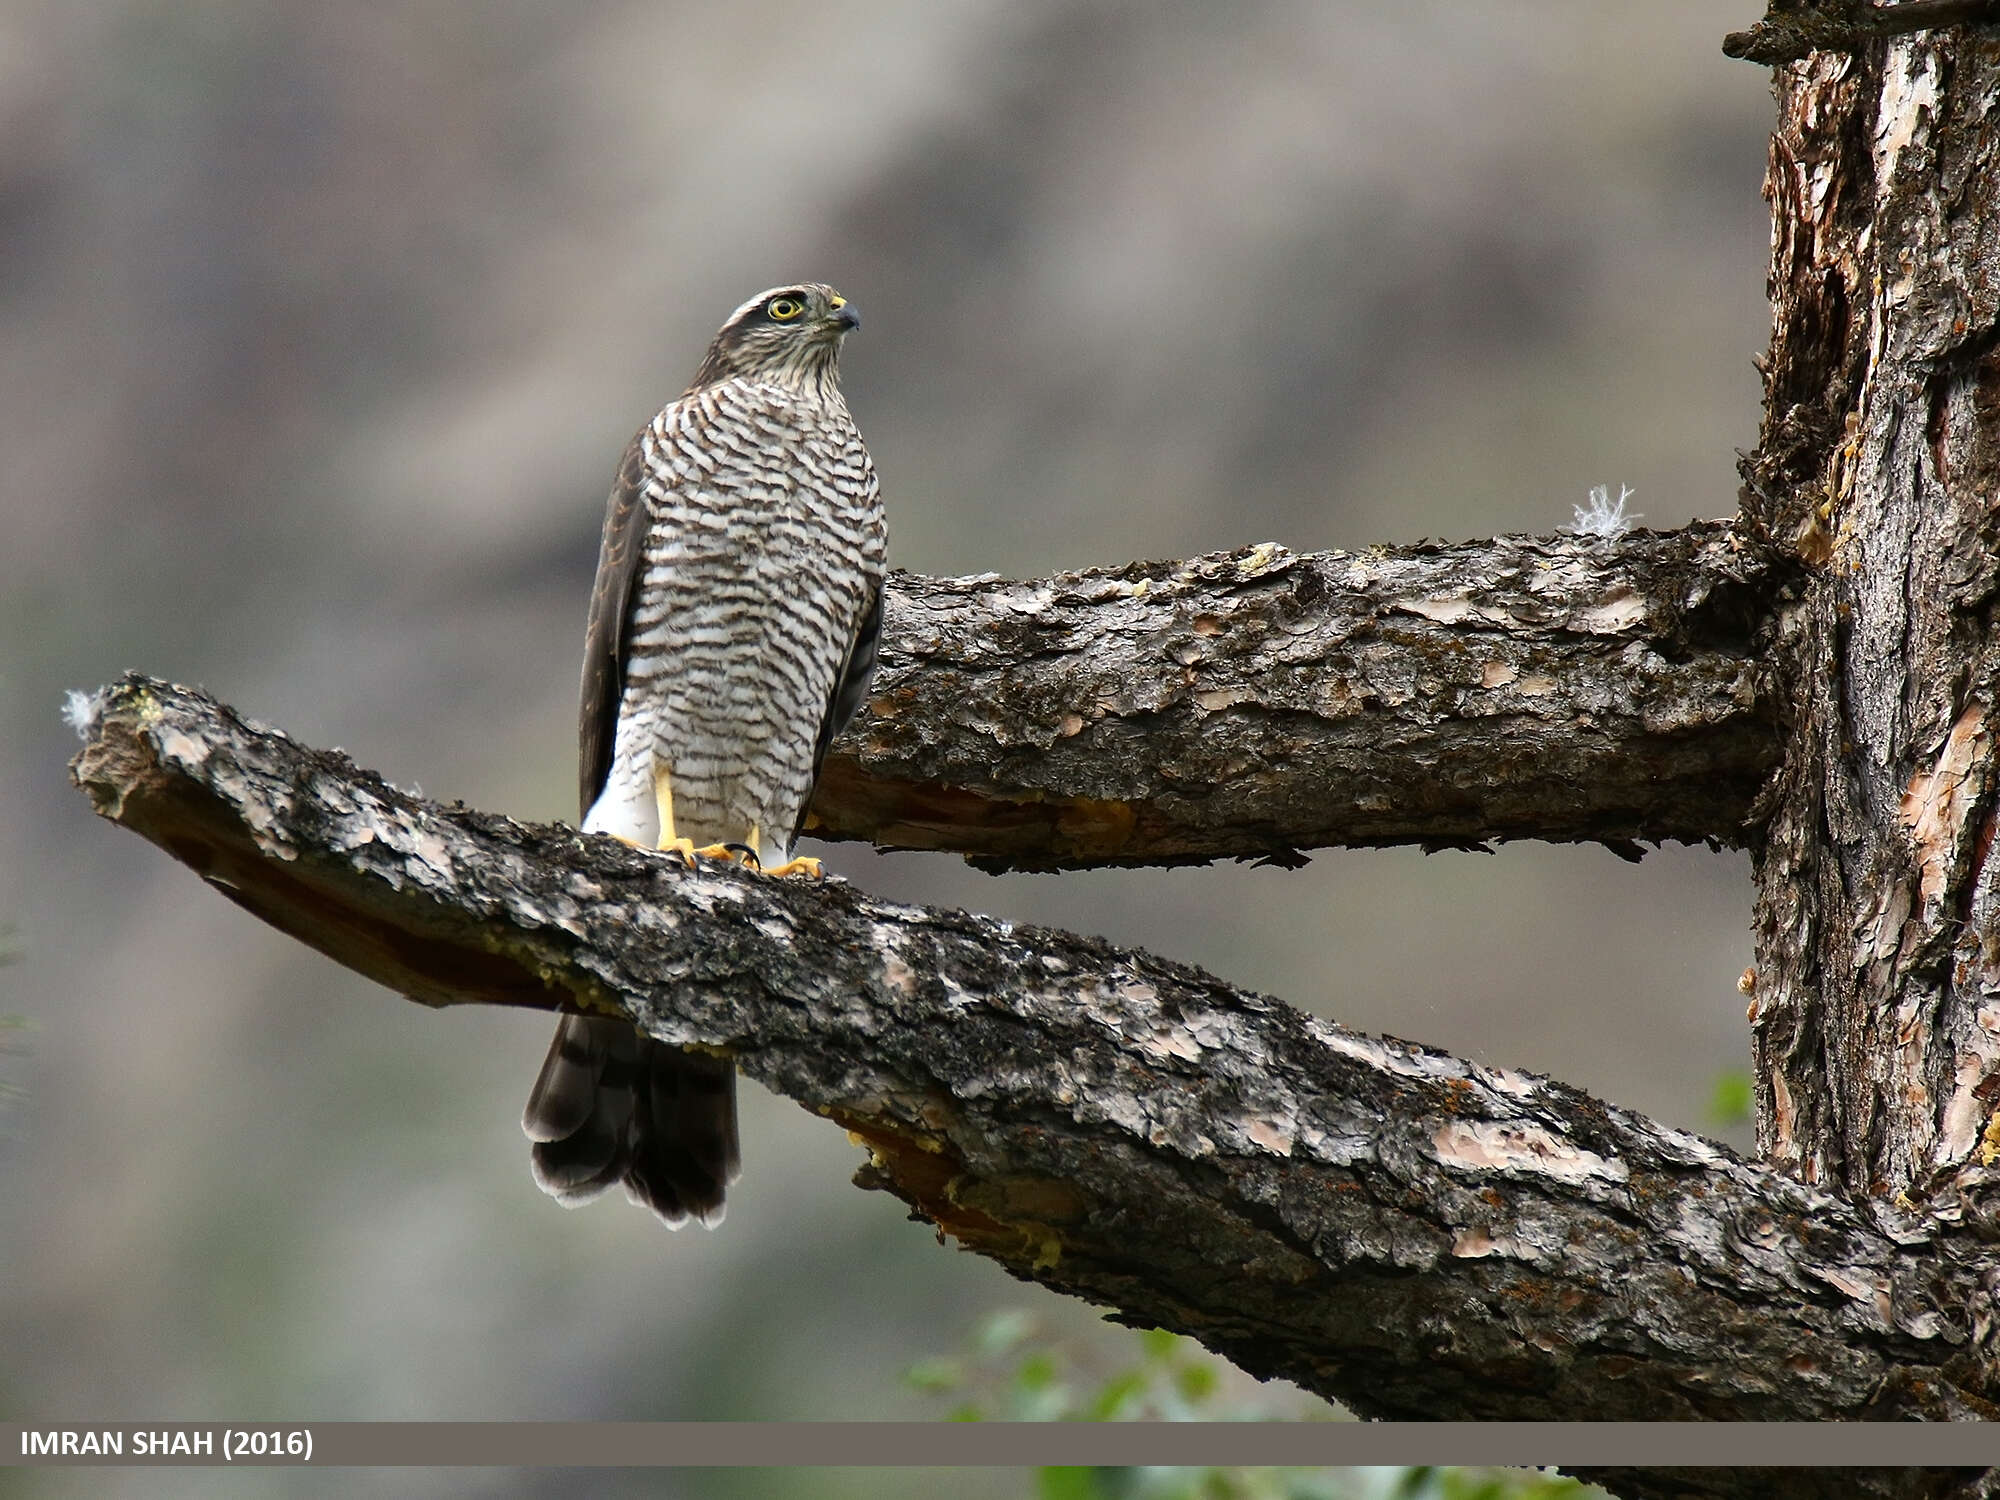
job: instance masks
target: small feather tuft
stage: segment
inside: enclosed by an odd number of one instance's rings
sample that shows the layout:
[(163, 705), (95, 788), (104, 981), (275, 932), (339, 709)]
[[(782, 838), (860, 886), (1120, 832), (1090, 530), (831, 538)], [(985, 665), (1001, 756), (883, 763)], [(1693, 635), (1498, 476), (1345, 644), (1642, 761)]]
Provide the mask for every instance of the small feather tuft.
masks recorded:
[(100, 688), (89, 692), (72, 688), (65, 693), (62, 715), (64, 721), (77, 735), (80, 740), (88, 741), (102, 714), (104, 706), (105, 690)]
[(1614, 504), (1610, 499), (1608, 485), (1591, 487), (1588, 496), (1589, 506), (1573, 506), (1575, 522), (1565, 529), (1576, 534), (1610, 539), (1630, 530), (1643, 513), (1625, 511), (1626, 502), (1634, 492), (1621, 484), (1619, 497)]

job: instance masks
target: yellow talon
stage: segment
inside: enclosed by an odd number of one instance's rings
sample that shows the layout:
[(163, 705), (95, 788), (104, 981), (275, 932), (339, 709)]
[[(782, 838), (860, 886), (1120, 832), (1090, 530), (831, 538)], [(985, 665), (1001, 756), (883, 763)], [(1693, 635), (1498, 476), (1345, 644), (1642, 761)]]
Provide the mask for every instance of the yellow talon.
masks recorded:
[(746, 845), (737, 843), (715, 843), (692, 851), (696, 856), (744, 864), (755, 868), (760, 867), (755, 852)]
[(695, 850), (691, 839), (677, 834), (670, 774), (666, 765), (656, 763), (653, 769), (654, 792), (659, 820), (660, 839), (657, 847), (662, 851), (678, 853), (689, 870), (696, 867)]
[(822, 865), (819, 859), (807, 856), (795, 858), (780, 866), (767, 869), (765, 873), (773, 877), (782, 878), (794, 875), (803, 874), (815, 880), (824, 878)]

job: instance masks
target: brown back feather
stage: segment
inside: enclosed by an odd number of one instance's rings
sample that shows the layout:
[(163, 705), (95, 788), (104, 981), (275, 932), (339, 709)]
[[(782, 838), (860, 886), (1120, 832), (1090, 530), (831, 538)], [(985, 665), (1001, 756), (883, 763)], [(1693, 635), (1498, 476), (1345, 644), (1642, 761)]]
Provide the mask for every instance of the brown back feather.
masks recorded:
[(646, 474), (641, 430), (627, 447), (609, 498), (590, 606), (582, 674), (579, 715), (580, 816), (586, 815), (607, 782), (614, 754), (616, 727), (630, 645), (628, 625), (638, 581), (648, 520), (643, 490)]

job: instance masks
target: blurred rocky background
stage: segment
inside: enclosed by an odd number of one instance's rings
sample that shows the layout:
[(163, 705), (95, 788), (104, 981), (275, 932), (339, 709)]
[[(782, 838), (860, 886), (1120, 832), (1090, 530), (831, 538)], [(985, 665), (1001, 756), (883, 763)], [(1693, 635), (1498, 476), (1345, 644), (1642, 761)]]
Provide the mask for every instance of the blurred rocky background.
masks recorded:
[[(1106, 1337), (1092, 1312), (1012, 1281), (846, 1181), (860, 1155), (834, 1127), (745, 1085), (745, 1174), (723, 1231), (668, 1234), (620, 1200), (566, 1213), (532, 1187), (517, 1116), (550, 1032), (545, 1015), (419, 1009), (264, 929), (150, 846), (97, 821), (66, 781), (62, 694), (137, 668), (190, 683), (429, 794), (531, 819), (573, 818), (576, 666), (604, 493), (626, 437), (687, 379), (711, 330), (745, 296), (786, 278), (831, 280), (866, 314), (844, 381), (886, 483), (895, 562), (920, 571), (1034, 573), (1278, 540), (1298, 550), (1557, 529), (1594, 484), (1627, 485), (1650, 526), (1730, 513), (1758, 407), (1751, 356), (1764, 345), (1766, 74), (1718, 51), (1757, 7), (1731, 3), (1028, 3), (1024, 0), (757, 0), (731, 5), (409, 0), (3, 0), (0, 19), (0, 916), (21, 956), (0, 973), (0, 1011), (31, 1022), (0, 1070), (0, 1408), (28, 1418), (890, 1418), (937, 1414), (900, 1376), (999, 1309), (1026, 1306), (1079, 1348)], [(1246, 867), (991, 879), (947, 857), (818, 851), (869, 890), (1098, 932), (1187, 960), (1351, 1024), (1562, 1077), (1618, 1102), (1745, 1144), (1711, 1102), (1748, 1063), (1737, 975), (1749, 958), (1746, 860), (1673, 847), (1632, 866), (1601, 849), (1513, 845), (1491, 855), (1329, 851), (1297, 873)], [(931, 1494), (934, 1474), (190, 1474), (48, 1471), (32, 1495)], [(1022, 1493), (1014, 1478), (953, 1478), (967, 1495)], [(1275, 1414), (1305, 1399), (1251, 1387)]]

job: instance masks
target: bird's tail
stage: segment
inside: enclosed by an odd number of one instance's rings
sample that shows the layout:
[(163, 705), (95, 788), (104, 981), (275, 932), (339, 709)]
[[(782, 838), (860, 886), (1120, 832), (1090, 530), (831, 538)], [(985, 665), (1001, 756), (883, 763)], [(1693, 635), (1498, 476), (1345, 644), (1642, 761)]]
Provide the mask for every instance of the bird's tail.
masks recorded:
[(563, 1015), (525, 1110), (522, 1126), (533, 1142), (532, 1169), (537, 1185), (567, 1207), (588, 1202), (622, 1181), (631, 1200), (651, 1208), (672, 1229), (694, 1217), (710, 1228), (723, 1221), (725, 1189), (741, 1172), (735, 1106), (735, 1067), (727, 1060), (678, 1050), (639, 1033), (629, 1022), (604, 1016)]

